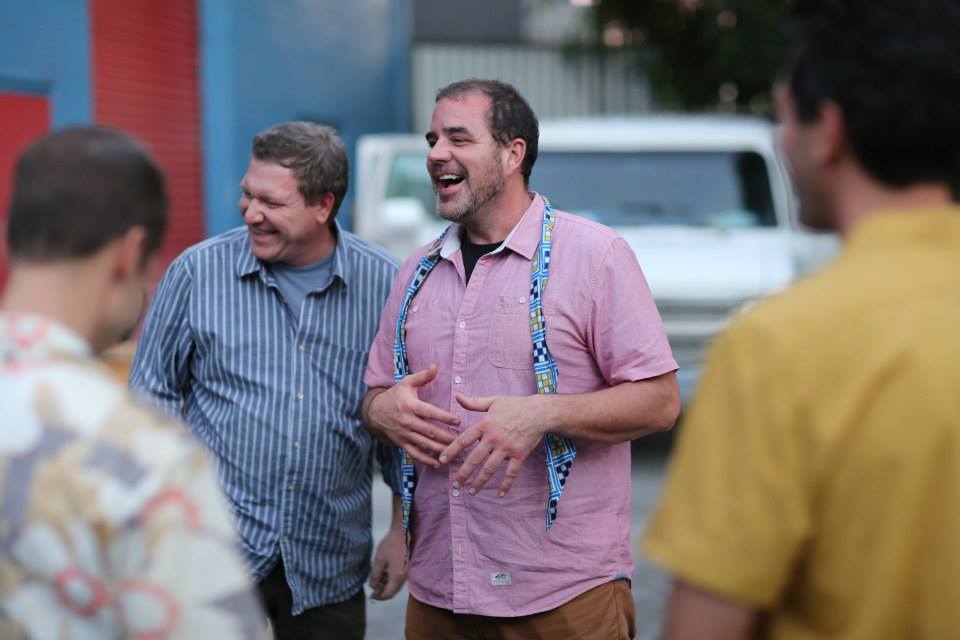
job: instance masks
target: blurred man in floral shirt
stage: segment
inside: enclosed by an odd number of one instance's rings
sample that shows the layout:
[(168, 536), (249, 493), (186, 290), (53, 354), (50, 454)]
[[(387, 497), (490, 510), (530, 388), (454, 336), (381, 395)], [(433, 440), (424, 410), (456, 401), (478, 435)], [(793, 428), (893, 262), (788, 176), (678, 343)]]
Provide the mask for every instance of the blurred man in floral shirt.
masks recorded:
[(0, 638), (251, 638), (262, 632), (263, 617), (235, 548), (235, 534), (210, 465), (185, 429), (137, 405), (93, 357), (131, 332), (144, 308), (147, 264), (161, 242), (168, 212), (163, 176), (141, 146), (127, 136), (107, 129), (82, 127), (47, 135), (25, 151), (18, 163), (7, 231), (10, 278), (0, 306), (0, 397), (4, 398), (0, 439)]

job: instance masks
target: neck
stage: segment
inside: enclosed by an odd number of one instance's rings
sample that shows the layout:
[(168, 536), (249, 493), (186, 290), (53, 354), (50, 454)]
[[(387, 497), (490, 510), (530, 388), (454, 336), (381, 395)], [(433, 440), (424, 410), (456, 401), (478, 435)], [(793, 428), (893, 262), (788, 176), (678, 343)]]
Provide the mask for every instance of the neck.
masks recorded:
[(490, 244), (502, 242), (517, 224), (531, 203), (532, 197), (521, 180), (508, 185), (501, 194), (490, 203), (490, 209), (486, 211), (479, 211), (469, 219), (462, 222), (467, 234), (469, 241), (475, 244)]
[(98, 279), (89, 277), (96, 266), (87, 261), (71, 261), (52, 265), (21, 264), (13, 268), (0, 305), (0, 309), (7, 313), (25, 313), (39, 315), (59, 323), (71, 329), (93, 347), (100, 311), (104, 305), (105, 287), (97, 285)]
[(324, 225), (318, 232), (315, 238), (312, 238), (302, 254), (295, 259), (287, 261), (286, 264), (295, 267), (303, 267), (316, 264), (322, 261), (331, 255), (335, 249), (336, 245), (336, 237), (334, 232), (329, 226)]
[(915, 210), (946, 207), (951, 204), (951, 191), (946, 185), (934, 183), (924, 183), (898, 189), (890, 188), (870, 180), (862, 180), (839, 190), (835, 209), (837, 213), (837, 229), (844, 238), (848, 237), (852, 230), (863, 220), (879, 213), (894, 211), (907, 212)]

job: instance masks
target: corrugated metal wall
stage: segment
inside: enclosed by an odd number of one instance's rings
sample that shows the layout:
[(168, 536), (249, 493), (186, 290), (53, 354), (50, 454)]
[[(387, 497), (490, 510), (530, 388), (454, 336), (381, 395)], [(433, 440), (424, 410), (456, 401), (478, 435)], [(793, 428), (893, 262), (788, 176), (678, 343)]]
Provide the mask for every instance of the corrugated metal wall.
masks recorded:
[(592, 55), (569, 52), (559, 47), (500, 45), (421, 44), (414, 47), (412, 68), (414, 131), (424, 131), (428, 128), (436, 91), (448, 83), (470, 77), (493, 78), (511, 83), (524, 95), (540, 119), (613, 113), (619, 114), (643, 112), (651, 110), (651, 101), (647, 85), (634, 65), (632, 52), (628, 50), (610, 53), (601, 58)]
[(200, 133), (197, 66), (197, 20), (194, 0), (90, 0), (90, 13), (92, 38), (94, 113), (96, 122), (115, 126), (139, 137), (148, 144), (166, 173), (171, 203), (171, 220), (166, 241), (160, 255), (160, 262), (165, 265), (181, 251), (204, 237), (204, 221), (202, 211), (202, 173), (200, 157)]

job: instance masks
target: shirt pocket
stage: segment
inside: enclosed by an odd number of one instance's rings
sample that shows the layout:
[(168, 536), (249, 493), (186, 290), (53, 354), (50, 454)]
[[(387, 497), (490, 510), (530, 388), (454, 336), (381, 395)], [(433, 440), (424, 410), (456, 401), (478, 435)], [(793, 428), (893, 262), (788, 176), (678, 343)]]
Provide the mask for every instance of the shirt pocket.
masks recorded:
[(489, 332), (488, 351), (490, 363), (495, 367), (504, 369), (533, 370), (533, 349), (531, 333), (529, 300), (525, 297), (498, 296)]
[(405, 329), (408, 365), (411, 374), (425, 369), (432, 364), (441, 364), (438, 346), (438, 341), (442, 340), (445, 324), (444, 319), (445, 315), (441, 300), (437, 298), (421, 298), (417, 296), (411, 302), (406, 316)]

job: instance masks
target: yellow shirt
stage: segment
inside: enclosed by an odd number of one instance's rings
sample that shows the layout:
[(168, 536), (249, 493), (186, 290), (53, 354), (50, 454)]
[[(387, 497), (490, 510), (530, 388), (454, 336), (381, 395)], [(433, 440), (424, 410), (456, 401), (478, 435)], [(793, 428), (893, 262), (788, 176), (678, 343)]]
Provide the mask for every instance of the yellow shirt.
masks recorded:
[(714, 344), (699, 393), (682, 428), (662, 501), (643, 542), (647, 555), (681, 580), (768, 612), (764, 622), (765, 638), (938, 639), (960, 636), (960, 209), (874, 215), (856, 227), (841, 257), (826, 270), (761, 305), (733, 324)]

